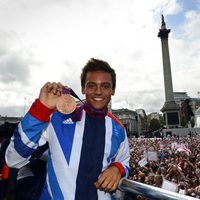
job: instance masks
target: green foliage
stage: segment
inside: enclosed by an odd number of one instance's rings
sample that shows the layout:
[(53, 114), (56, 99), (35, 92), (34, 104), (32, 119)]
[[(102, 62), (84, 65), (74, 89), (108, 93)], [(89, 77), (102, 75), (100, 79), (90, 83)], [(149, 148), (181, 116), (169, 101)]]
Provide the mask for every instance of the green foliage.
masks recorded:
[(157, 119), (153, 119), (151, 120), (150, 121), (149, 125), (149, 129), (152, 133), (152, 131), (155, 131), (161, 128), (161, 124), (159, 120)]

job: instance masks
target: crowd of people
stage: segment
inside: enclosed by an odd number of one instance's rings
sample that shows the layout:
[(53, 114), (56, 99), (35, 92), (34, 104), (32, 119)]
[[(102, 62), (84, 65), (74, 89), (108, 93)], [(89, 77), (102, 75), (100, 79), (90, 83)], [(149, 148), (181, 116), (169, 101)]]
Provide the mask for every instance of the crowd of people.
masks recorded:
[[(200, 198), (200, 136), (196, 136), (192, 137), (177, 137), (155, 138), (129, 138), (130, 149), (131, 153), (130, 166), (130, 172), (129, 179), (157, 187), (165, 189), (182, 194), (188, 195), (196, 198)], [(138, 199), (147, 199), (142, 197), (138, 197)]]
[[(129, 140), (131, 158), (130, 159), (130, 173), (128, 178), (135, 181), (150, 185), (157, 187), (166, 189), (175, 192), (191, 196), (200, 199), (200, 135), (195, 136), (181, 137), (175, 137), (175, 136), (163, 138), (138, 138), (130, 137)], [(139, 200), (147, 200), (147, 198), (140, 196), (135, 197)], [(3, 189), (3, 185), (1, 182), (1, 189)], [(7, 192), (13, 192), (12, 189)], [(12, 195), (10, 195), (10, 199), (12, 199)]]

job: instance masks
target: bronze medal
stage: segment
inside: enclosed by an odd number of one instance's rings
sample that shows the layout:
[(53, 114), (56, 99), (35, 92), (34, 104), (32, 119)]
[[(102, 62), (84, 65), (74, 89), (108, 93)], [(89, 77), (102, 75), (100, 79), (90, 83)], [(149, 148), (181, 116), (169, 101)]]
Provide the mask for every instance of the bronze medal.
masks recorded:
[(69, 114), (73, 112), (76, 108), (76, 104), (75, 100), (71, 95), (67, 94), (62, 94), (60, 98), (58, 100), (56, 106), (58, 111), (64, 114)]

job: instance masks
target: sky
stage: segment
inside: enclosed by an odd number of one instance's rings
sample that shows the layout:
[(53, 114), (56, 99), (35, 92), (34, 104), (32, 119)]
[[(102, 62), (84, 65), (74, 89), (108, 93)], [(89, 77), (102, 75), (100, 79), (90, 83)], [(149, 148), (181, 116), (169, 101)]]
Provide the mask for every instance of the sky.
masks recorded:
[(169, 44), (171, 67), (174, 92), (186, 92), (191, 97), (196, 98), (200, 89), (199, 79), (200, 75), (200, 0), (95, 0), (0, 0), (0, 112), (0, 116), (18, 117), (23, 116), (38, 96), (41, 88), (46, 82), (60, 82), (72, 88), (81, 99), (85, 97), (81, 94), (80, 81), (80, 74), (82, 68), (91, 57), (107, 61), (115, 69), (117, 76), (117, 86), (115, 94), (112, 98), (112, 109), (126, 108), (132, 110), (143, 108), (147, 114), (154, 112), (160, 112), (165, 100), (161, 46), (161, 42), (157, 35), (161, 26), (161, 15), (164, 15), (167, 29), (171, 29), (169, 36)]

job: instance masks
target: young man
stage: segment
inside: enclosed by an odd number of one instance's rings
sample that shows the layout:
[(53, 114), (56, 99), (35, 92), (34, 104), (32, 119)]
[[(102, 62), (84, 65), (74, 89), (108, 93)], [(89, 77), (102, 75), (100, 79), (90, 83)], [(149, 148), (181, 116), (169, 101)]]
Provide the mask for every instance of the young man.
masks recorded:
[(82, 70), (81, 81), (82, 92), (86, 97), (86, 102), (81, 106), (76, 108), (74, 112), (70, 114), (62, 114), (56, 110), (56, 104), (61, 97), (63, 89), (69, 89), (60, 83), (46, 83), (41, 89), (39, 97), (33, 104), (29, 111), (25, 116), (15, 132), (10, 145), (6, 153), (7, 165), (14, 167), (20, 167), (26, 164), (31, 155), (37, 147), (45, 142), (40, 141), (48, 141), (49, 145), (49, 153), (47, 165), (47, 171), (46, 184), (40, 199), (71, 200), (110, 200), (115, 198), (111, 195), (117, 188), (121, 177), (128, 175), (129, 161), (129, 147), (127, 137), (124, 128), (112, 114), (108, 112), (107, 106), (115, 92), (116, 82), (116, 75), (114, 70), (104, 61), (91, 58)]

